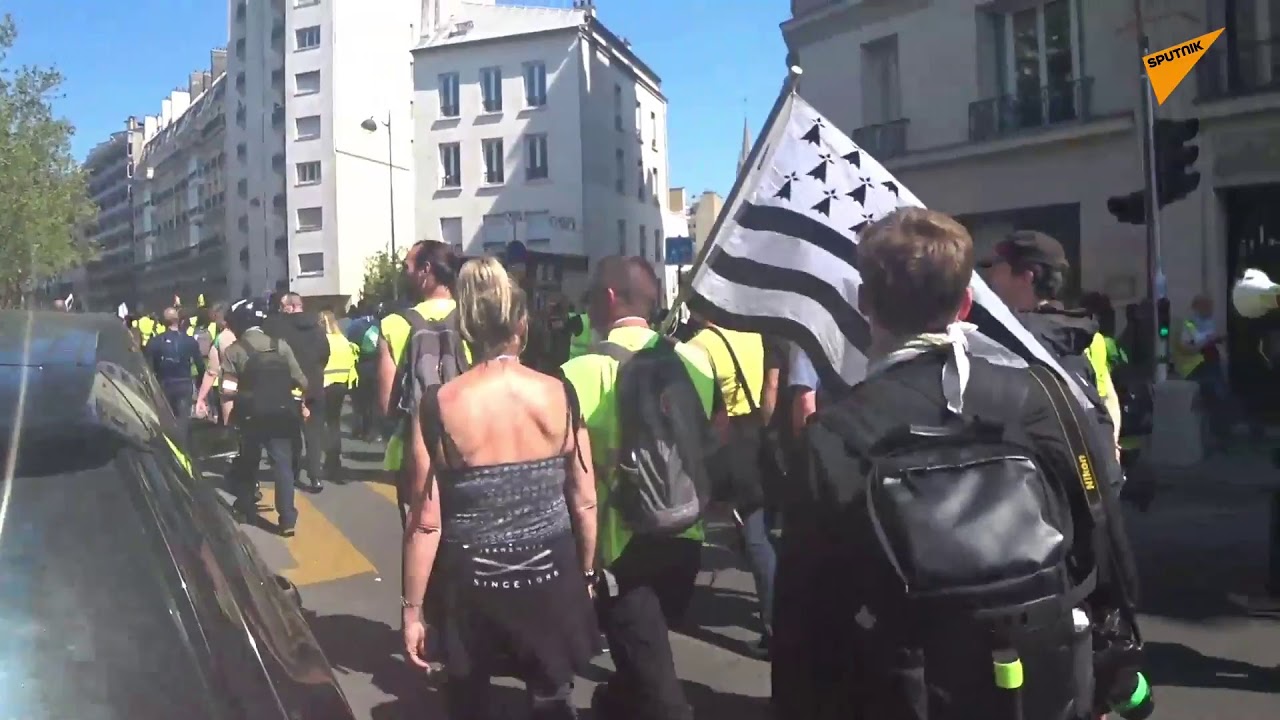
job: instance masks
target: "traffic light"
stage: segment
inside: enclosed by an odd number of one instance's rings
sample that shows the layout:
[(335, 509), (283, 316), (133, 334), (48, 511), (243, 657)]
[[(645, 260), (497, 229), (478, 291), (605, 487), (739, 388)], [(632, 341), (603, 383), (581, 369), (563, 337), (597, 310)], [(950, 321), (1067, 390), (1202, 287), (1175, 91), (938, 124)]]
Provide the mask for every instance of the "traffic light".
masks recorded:
[(1195, 145), (1188, 145), (1199, 133), (1199, 119), (1191, 118), (1183, 120), (1158, 119), (1155, 124), (1155, 159), (1159, 206), (1163, 207), (1185, 198), (1199, 186), (1201, 175), (1192, 168), (1199, 157), (1199, 148)]
[(1110, 213), (1121, 223), (1139, 225), (1145, 224), (1145, 193), (1136, 191), (1124, 196), (1117, 196), (1109, 198), (1107, 202), (1107, 207)]
[(1170, 332), (1170, 301), (1166, 298), (1160, 298), (1157, 304), (1157, 324), (1158, 335), (1161, 340), (1168, 340)]
[[(1190, 118), (1183, 120), (1159, 119), (1155, 121), (1154, 134), (1154, 153), (1158, 207), (1163, 207), (1185, 198), (1199, 187), (1201, 174), (1193, 169), (1199, 155), (1199, 146), (1187, 144), (1197, 137), (1199, 130), (1199, 119)], [(1139, 225), (1146, 224), (1145, 191), (1140, 190), (1127, 195), (1111, 197), (1107, 202), (1108, 211), (1121, 223)]]

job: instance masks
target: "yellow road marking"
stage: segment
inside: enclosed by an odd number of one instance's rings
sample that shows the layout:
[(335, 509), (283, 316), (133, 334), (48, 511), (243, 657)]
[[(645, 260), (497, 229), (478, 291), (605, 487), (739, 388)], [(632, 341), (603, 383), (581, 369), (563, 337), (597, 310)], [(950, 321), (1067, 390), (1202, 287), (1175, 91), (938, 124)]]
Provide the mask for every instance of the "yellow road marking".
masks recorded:
[(374, 481), (362, 481), (363, 485), (391, 503), (393, 506), (397, 503), (396, 491), (395, 487), (386, 483)]
[[(294, 494), (298, 517), (295, 538), (282, 538), (294, 562), (294, 567), (282, 570), (282, 574), (300, 587), (346, 578), (368, 573), (377, 573), (377, 569), (324, 514), (319, 511), (306, 495), (299, 492)], [(260, 504), (274, 507), (274, 488), (264, 484), (262, 488), (263, 498)]]

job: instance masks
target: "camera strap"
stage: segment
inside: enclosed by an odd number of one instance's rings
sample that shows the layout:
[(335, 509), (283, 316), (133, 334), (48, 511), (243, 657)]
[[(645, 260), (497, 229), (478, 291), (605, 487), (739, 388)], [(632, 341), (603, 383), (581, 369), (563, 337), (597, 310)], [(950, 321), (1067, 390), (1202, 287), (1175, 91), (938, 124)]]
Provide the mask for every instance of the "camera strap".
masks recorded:
[(1105, 547), (1095, 548), (1096, 562), (1107, 565), (1118, 576), (1115, 583), (1108, 583), (1108, 588), (1119, 594), (1118, 610), (1131, 627), (1137, 641), (1141, 643), (1135, 612), (1136, 574), (1131, 553), (1114, 498), (1109, 502), (1105, 494), (1111, 490), (1102, 488), (1094, 469), (1099, 466), (1085, 434), (1089, 427), (1079, 415), (1082, 408), (1067, 392), (1060, 377), (1046, 367), (1032, 364), (1030, 371), (1051, 402), (1062, 431), (1062, 435), (1074, 460), (1074, 473), (1086, 501), (1095, 526), (1102, 525), (1105, 529)]

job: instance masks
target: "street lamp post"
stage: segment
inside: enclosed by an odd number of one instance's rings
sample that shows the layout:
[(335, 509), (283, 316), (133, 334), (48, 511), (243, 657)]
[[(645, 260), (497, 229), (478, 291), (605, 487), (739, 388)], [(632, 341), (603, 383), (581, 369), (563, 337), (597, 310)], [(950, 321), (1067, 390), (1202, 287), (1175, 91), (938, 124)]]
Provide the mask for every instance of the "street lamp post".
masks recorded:
[(389, 192), (390, 246), (392, 258), (397, 258), (395, 219), (394, 184), (393, 146), (391, 114), (389, 110), (386, 121), (380, 122), (371, 117), (361, 122), (361, 127), (368, 132), (376, 132), (380, 123), (386, 130), (388, 141), (388, 154), (387, 159)]

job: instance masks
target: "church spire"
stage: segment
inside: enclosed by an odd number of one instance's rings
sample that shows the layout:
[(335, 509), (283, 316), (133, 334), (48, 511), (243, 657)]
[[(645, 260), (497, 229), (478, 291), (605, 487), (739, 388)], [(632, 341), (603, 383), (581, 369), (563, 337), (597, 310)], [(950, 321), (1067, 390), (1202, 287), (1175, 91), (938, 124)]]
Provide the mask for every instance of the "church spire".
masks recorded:
[(741, 172), (748, 162), (752, 143), (747, 119), (744, 112), (743, 138), (738, 165), (739, 172)]

